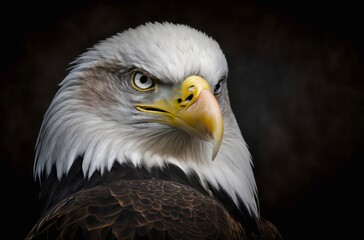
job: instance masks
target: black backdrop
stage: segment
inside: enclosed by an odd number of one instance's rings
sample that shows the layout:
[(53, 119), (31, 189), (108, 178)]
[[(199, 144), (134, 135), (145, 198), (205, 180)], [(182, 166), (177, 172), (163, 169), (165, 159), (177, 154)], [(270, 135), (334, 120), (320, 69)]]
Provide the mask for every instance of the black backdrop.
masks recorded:
[(159, 1), (155, 3), (140, 1), (97, 1), (57, 2), (51, 1), (47, 3), (15, 3), (1, 8), (1, 148), (1, 217), (4, 221), (2, 235), (11, 234), (11, 239), (23, 239), (37, 219), (39, 208), (37, 188), (32, 179), (32, 168), (36, 138), (44, 114), (57, 89), (57, 84), (66, 76), (69, 63), (95, 43), (129, 27), (134, 27), (147, 21), (167, 21), (186, 24), (201, 30), (216, 39), (225, 53), (230, 68), (228, 85), (233, 109), (252, 155), (259, 192), (261, 213), (263, 217), (270, 219), (280, 230), (285, 239), (319, 239), (354, 238), (361, 221), (352, 218), (361, 213), (359, 195), (359, 162), (363, 160), (364, 100), (363, 89), (363, 19), (358, 5), (334, 3), (327, 4), (309, 3), (305, 1), (279, 1), (274, 4), (262, 1), (235, 4), (204, 2), (187, 2)]

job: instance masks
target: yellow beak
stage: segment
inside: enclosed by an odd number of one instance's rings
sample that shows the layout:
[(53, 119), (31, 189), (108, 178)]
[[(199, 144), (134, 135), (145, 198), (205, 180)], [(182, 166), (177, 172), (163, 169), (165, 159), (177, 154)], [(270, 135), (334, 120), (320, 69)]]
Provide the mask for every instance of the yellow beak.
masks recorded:
[(157, 121), (166, 124), (168, 124), (183, 130), (190, 134), (206, 141), (211, 141), (213, 144), (212, 160), (215, 159), (221, 144), (223, 135), (224, 127), (222, 116), (218, 103), (215, 97), (210, 91), (210, 87), (206, 80), (198, 76), (190, 76), (184, 80), (176, 96), (171, 99), (163, 100), (158, 101), (151, 105), (139, 104), (136, 105), (136, 109), (140, 111), (149, 113), (160, 114), (161, 118)]

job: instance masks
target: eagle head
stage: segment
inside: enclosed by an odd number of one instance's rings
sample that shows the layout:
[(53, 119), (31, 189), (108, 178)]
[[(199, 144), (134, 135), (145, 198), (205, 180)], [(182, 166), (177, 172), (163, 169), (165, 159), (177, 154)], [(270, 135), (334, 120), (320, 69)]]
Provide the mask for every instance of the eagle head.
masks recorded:
[(237, 205), (241, 200), (253, 216), (258, 214), (256, 199), (256, 187), (251, 165), (251, 158), (229, 103), (227, 84), (228, 70), (226, 59), (217, 42), (205, 34), (188, 26), (168, 23), (149, 23), (124, 31), (100, 42), (79, 57), (66, 77), (60, 84), (60, 88), (46, 112), (39, 135), (36, 148), (35, 176), (39, 177), (43, 174), (50, 174), (51, 169), (55, 167), (58, 179), (67, 174), (75, 160), (82, 155), (82, 170), (85, 177), (89, 177), (98, 170), (101, 174), (110, 170), (115, 162), (124, 163), (131, 163), (136, 167), (158, 167), (162, 168), (168, 164), (174, 164), (187, 174), (193, 173), (198, 175), (203, 185), (225, 190)]

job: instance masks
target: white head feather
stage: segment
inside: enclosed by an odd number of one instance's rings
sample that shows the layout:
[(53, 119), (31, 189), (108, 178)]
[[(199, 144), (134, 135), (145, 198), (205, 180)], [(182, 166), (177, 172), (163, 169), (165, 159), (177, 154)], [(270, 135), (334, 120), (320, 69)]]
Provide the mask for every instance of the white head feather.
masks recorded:
[(226, 59), (217, 42), (203, 33), (184, 25), (176, 25), (168, 23), (148, 23), (134, 29), (130, 29), (105, 40), (95, 46), (79, 58), (69, 74), (61, 83), (61, 87), (46, 112), (38, 138), (36, 150), (35, 174), (38, 178), (42, 173), (49, 174), (54, 165), (59, 179), (67, 173), (77, 157), (83, 156), (82, 168), (85, 176), (91, 176), (97, 169), (102, 173), (106, 170), (110, 170), (115, 161), (122, 163), (128, 161), (137, 166), (143, 165), (149, 168), (153, 166), (163, 167), (166, 163), (173, 163), (187, 173), (195, 171), (204, 183), (209, 183), (217, 189), (223, 188), (236, 203), (241, 199), (252, 214), (257, 216), (256, 187), (251, 165), (251, 158), (231, 109), (226, 87), (219, 102), (223, 117), (225, 131), (220, 149), (214, 161), (211, 161), (211, 144), (193, 137), (168, 125), (140, 123), (140, 117), (131, 103), (142, 96), (125, 91), (128, 81), (126, 72), (134, 67), (148, 72), (164, 83), (177, 84), (190, 75), (203, 76), (213, 87), (228, 71)]

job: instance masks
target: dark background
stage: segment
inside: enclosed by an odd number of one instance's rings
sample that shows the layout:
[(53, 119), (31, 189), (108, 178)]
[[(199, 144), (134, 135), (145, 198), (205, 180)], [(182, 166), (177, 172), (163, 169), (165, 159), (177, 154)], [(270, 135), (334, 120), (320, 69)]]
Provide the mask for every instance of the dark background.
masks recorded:
[(167, 21), (186, 24), (203, 31), (217, 40), (225, 54), (229, 65), (229, 88), (232, 106), (253, 158), (260, 199), (261, 215), (270, 220), (280, 229), (284, 239), (352, 239), (359, 232), (362, 221), (359, 193), (362, 188), (359, 178), (359, 162), (364, 160), (363, 140), (364, 126), (363, 31), (363, 19), (360, 6), (352, 2), (338, 3), (310, 3), (306, 1), (280, 1), (273, 3), (262, 1), (231, 3), (158, 1), (154, 3), (142, 1), (75, 1), (71, 3), (50, 1), (49, 3), (15, 3), (1, 7), (1, 156), (1, 199), (2, 236), (11, 235), (10, 239), (23, 239), (39, 217), (38, 186), (33, 182), (32, 169), (36, 139), (44, 113), (57, 90), (57, 84), (66, 76), (69, 63), (93, 44), (120, 31), (150, 21)]

